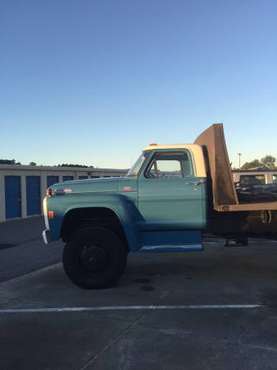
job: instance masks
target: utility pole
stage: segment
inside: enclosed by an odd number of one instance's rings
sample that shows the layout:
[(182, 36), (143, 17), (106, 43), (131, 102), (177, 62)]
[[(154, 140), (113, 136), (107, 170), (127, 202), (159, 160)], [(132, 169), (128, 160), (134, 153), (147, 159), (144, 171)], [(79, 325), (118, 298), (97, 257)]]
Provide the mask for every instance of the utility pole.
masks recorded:
[(238, 153), (239, 161), (239, 170), (241, 167), (241, 159), (242, 153)]

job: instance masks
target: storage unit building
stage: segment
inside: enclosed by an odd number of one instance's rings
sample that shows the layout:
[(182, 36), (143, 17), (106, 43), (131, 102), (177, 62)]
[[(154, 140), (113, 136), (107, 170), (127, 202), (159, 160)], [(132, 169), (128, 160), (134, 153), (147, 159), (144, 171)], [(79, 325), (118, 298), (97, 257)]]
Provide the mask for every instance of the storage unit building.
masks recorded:
[(64, 167), (32, 166), (10, 165), (0, 165), (0, 222), (23, 217), (23, 218), (41, 214), (41, 207), (43, 198), (48, 187), (55, 183), (77, 179), (81, 179), (105, 177), (113, 177), (124, 176), (128, 170), (112, 169)]

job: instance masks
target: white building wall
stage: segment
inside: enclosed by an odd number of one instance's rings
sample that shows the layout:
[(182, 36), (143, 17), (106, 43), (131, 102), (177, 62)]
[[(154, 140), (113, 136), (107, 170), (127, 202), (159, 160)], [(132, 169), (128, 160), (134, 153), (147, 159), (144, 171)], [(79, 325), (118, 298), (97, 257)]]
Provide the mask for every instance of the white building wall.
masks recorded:
[(5, 219), (5, 190), (4, 175), (0, 173), (0, 222), (3, 222)]
[(41, 176), (40, 187), (41, 187), (40, 191), (41, 189), (41, 203), (42, 205), (43, 198), (44, 198), (46, 194), (47, 184), (47, 175), (44, 173), (42, 173)]
[(21, 174), (21, 214), (23, 218), (26, 218), (27, 216), (27, 207), (26, 190), (26, 175)]

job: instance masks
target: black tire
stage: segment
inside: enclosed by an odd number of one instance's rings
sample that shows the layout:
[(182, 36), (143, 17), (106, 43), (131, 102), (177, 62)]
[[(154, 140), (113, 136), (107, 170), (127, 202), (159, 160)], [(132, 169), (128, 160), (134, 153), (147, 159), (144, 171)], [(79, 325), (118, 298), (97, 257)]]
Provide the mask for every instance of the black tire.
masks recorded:
[(127, 259), (127, 251), (126, 244), (122, 241), (118, 235), (109, 229), (102, 227), (86, 227), (78, 230), (74, 234), (69, 242), (65, 246), (63, 252), (63, 264), (65, 272), (71, 281), (78, 286), (85, 289), (99, 289), (113, 286), (119, 279), (125, 270)]

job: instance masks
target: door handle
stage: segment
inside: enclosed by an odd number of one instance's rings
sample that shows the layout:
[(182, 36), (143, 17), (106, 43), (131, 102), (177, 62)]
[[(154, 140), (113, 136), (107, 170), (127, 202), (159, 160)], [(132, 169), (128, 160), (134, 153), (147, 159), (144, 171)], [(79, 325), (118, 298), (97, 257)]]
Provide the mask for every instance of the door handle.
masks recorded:
[(200, 180), (196, 181), (192, 181), (186, 182), (186, 185), (199, 186), (205, 183), (207, 181), (203, 180)]

